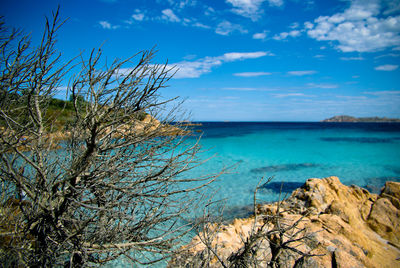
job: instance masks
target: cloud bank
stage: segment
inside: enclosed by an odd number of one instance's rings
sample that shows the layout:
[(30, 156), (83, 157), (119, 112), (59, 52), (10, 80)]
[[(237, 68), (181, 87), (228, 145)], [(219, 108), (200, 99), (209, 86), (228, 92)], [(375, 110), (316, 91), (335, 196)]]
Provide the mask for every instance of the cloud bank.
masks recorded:
[(336, 48), (344, 52), (370, 52), (382, 50), (390, 47), (399, 46), (400, 42), (400, 16), (393, 16), (389, 15), (393, 11), (387, 10), (382, 12), (383, 4), (386, 1), (372, 0), (352, 0), (350, 6), (341, 13), (337, 13), (331, 16), (321, 16), (315, 19), (313, 23), (307, 21), (305, 24), (308, 36), (319, 41), (336, 41)]

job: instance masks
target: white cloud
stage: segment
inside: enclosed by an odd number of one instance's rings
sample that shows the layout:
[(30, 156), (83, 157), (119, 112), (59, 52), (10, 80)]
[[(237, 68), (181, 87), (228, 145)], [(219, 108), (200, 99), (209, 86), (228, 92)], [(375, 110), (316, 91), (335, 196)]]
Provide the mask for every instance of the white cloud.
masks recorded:
[(289, 36), (294, 37), (300, 36), (301, 32), (300, 34), (300, 31), (296, 30), (291, 31), (289, 32)]
[(211, 68), (222, 65), (223, 63), (243, 60), (259, 58), (264, 56), (271, 55), (271, 54), (267, 52), (261, 51), (257, 52), (239, 53), (241, 52), (226, 53), (221, 56), (213, 57), (207, 57), (194, 61), (185, 61), (173, 64), (169, 67), (175, 66), (178, 70), (174, 77), (178, 79), (181, 78), (198, 78), (203, 74), (211, 72)]
[(212, 67), (218, 66), (222, 64), (223, 63), (219, 60), (214, 59), (212, 58), (205, 58), (200, 60), (192, 62), (184, 61), (185, 62), (180, 62), (175, 64), (177, 71), (174, 77), (174, 78), (178, 79), (183, 78), (197, 78), (201, 76), (202, 74), (210, 72)]
[(313, 95), (307, 95), (303, 93), (287, 93), (285, 94), (271, 94), (275, 97), (279, 98), (294, 97), (313, 97)]
[(159, 3), (157, 4), (165, 4), (165, 2), (168, 2), (169, 6), (174, 10), (181, 10), (188, 7), (197, 5), (197, 0), (155, 0)]
[(226, 53), (222, 56), (217, 58), (221, 58), (225, 61), (234, 61), (239, 60), (250, 59), (259, 58), (268, 55), (272, 55), (271, 53), (262, 51), (258, 51), (260, 52), (252, 52), (244, 53), (238, 52)]
[(362, 57), (340, 57), (341, 60), (349, 61), (352, 60), (366, 60)]
[(309, 83), (306, 85), (310, 88), (314, 88), (327, 89), (331, 89), (336, 88), (339, 86), (336, 84), (319, 84), (313, 83)]
[(305, 27), (309, 36), (319, 41), (337, 41), (336, 47), (343, 52), (355, 52), (353, 51), (364, 52), (378, 51), (389, 47), (398, 46), (400, 43), (400, 16), (382, 16), (381, 11), (381, 2), (378, 0), (351, 0), (350, 7), (345, 10), (341, 13), (337, 13), (331, 16), (321, 16), (314, 20), (314, 23), (306, 22)]
[(222, 88), (223, 90), (240, 91), (259, 91), (268, 92), (275, 91), (279, 91), (282, 89), (274, 88), (270, 88), (260, 87), (262, 88), (254, 87), (225, 87), (227, 88)]
[(293, 30), (289, 32), (283, 32), (278, 35), (276, 35), (272, 38), (276, 40), (281, 40), (285, 39), (290, 36), (291, 37), (297, 37), (301, 35), (301, 32), (297, 30)]
[(238, 24), (234, 24), (230, 22), (225, 20), (217, 25), (217, 27), (215, 31), (217, 34), (224, 35), (228, 35), (232, 33), (233, 32), (237, 31), (241, 33), (247, 33), (248, 31)]
[(229, 3), (234, 7), (232, 11), (237, 14), (251, 19), (255, 21), (259, 19), (261, 14), (262, 14), (261, 5), (265, 0), (225, 0)]
[[(263, 11), (261, 7), (262, 5), (266, 0), (226, 0), (226, 3), (227, 2), (233, 6), (232, 12), (233, 12), (239, 15), (249, 18), (254, 21), (256, 21), (260, 18)], [(270, 6), (276, 6), (278, 7), (283, 5), (283, 0), (267, 0)]]
[(187, 55), (183, 58), (186, 60), (192, 60), (196, 58), (198, 56), (195, 54), (191, 54)]
[(400, 57), (400, 54), (392, 53), (387, 53), (389, 54), (385, 54), (374, 57), (376, 59), (387, 57)]
[(184, 18), (183, 21), (183, 25), (188, 25), (192, 23), (192, 20), (188, 18)]
[[(206, 29), (211, 29), (212, 27), (199, 22), (193, 18), (182, 18), (178, 17), (172, 9), (165, 9), (161, 11), (161, 16), (154, 17), (148, 16), (149, 12), (145, 10), (135, 9), (134, 12), (129, 19), (124, 21), (125, 23), (130, 25), (137, 21), (141, 22), (142, 21), (151, 21), (168, 22), (172, 22), (179, 23), (184, 26), (191, 27), (201, 28)], [(194, 1), (185, 0), (187, 1), (182, 1), (178, 3), (174, 2), (169, 3), (176, 9), (179, 10), (187, 6), (194, 5)], [(233, 25), (231, 30), (234, 30), (235, 25)]]
[(374, 68), (375, 70), (382, 71), (392, 71), (397, 69), (398, 67), (398, 65), (392, 65), (389, 64), (385, 65), (381, 65)]
[(377, 96), (390, 95), (400, 95), (400, 91), (375, 91), (371, 92), (362, 92), (365, 94), (373, 95)]
[(311, 70), (306, 70), (304, 71), (291, 71), (287, 72), (289, 75), (298, 76), (311, 75), (317, 73), (317, 71)]
[(137, 9), (135, 9), (134, 14), (131, 16), (134, 20), (139, 21), (143, 21), (145, 17), (145, 15), (141, 10)]
[(181, 0), (179, 3), (179, 8), (182, 9), (188, 6), (192, 6), (196, 5), (197, 1), (189, 0)]
[(242, 87), (238, 88), (240, 87), (230, 87), (226, 88), (222, 88), (223, 90), (238, 91), (260, 91), (260, 89), (258, 88)]
[(257, 33), (253, 34), (253, 39), (259, 39), (263, 40), (265, 39), (267, 35), (267, 31), (264, 30), (263, 32), (259, 33)]
[(242, 88), (233, 87), (229, 87), (227, 88), (223, 88), (223, 90), (227, 90), (238, 91), (256, 91), (259, 89), (255, 88), (250, 88), (246, 87)]
[[(146, 10), (136, 9), (129, 19), (124, 21), (126, 24), (131, 25), (137, 22), (148, 21), (155, 21), (165, 23), (174, 22), (186, 27), (192, 27), (206, 29), (211, 29), (215, 31), (215, 33), (222, 35), (229, 35), (235, 32), (244, 34), (249, 32), (241, 25), (232, 23), (226, 20), (220, 20), (219, 24), (209, 25), (205, 24), (194, 17), (182, 17), (177, 15), (177, 11), (181, 10), (187, 6), (191, 6), (195, 4), (195, 1), (191, 0), (180, 1), (176, 2), (172, 0), (169, 4), (174, 8), (163, 9), (160, 16), (150, 16), (150, 12)], [(106, 21), (102, 21), (102, 27), (109, 29), (114, 28), (110, 23)], [(210, 6), (207, 10), (213, 10)]]
[(314, 26), (315, 25), (309, 22), (305, 22), (304, 25), (305, 28), (308, 29), (312, 29)]
[(192, 26), (194, 27), (206, 29), (210, 29), (211, 27), (207, 25), (197, 22), (195, 23), (193, 23)]
[(111, 24), (109, 22), (105, 21), (99, 21), (99, 24), (105, 29), (111, 29)]
[(283, 5), (283, 0), (268, 0), (270, 6), (278, 6), (278, 7)]
[(243, 72), (241, 73), (234, 73), (234, 76), (245, 77), (252, 77), (265, 76), (270, 75), (273, 73), (267, 72)]
[(207, 7), (207, 8), (204, 13), (206, 16), (210, 16), (214, 14), (215, 12), (215, 10), (211, 7)]
[(107, 21), (99, 21), (100, 26), (104, 29), (109, 29), (111, 30), (116, 29), (120, 27), (119, 25), (113, 25)]
[(162, 19), (172, 22), (179, 22), (181, 21), (180, 18), (177, 17), (171, 9), (165, 9), (163, 10), (162, 11)]

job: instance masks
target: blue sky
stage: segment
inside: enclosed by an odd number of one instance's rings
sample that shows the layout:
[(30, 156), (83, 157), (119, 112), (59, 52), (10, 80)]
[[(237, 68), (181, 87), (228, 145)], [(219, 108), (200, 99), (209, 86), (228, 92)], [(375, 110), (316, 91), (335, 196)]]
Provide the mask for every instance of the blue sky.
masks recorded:
[(58, 48), (66, 59), (83, 51), (87, 52), (102, 45), (104, 56), (110, 61), (116, 58), (126, 58), (141, 50), (156, 47), (158, 51), (155, 61), (159, 63), (167, 62), (180, 68), (162, 94), (166, 97), (180, 96), (185, 99), (184, 107), (192, 112), (192, 120), (269, 121), (317, 121), (334, 115), (345, 114), (356, 116), (375, 116), (400, 117), (400, 0), (216, 0), (212, 1), (190, 0), (55, 0), (0, 0), (0, 11), (7, 25), (22, 28), (32, 33), (33, 41), (37, 40), (43, 30), (44, 16), (50, 16), (60, 3), (62, 18), (69, 18), (58, 34)]

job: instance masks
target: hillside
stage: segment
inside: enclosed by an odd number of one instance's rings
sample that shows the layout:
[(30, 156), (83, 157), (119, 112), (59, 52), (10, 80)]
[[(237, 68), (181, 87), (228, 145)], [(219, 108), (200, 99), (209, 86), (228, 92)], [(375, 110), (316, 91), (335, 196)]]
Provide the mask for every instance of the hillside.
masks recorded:
[[(67, 139), (71, 133), (71, 128), (73, 128), (73, 123), (76, 118), (76, 112), (74, 107), (72, 101), (66, 101), (53, 98), (49, 98), (47, 102), (43, 102), (43, 118), (46, 123), (46, 136), (58, 141)], [(185, 125), (178, 124), (174, 126), (163, 123), (145, 112), (139, 111), (133, 115), (132, 120), (127, 124), (119, 126), (119, 130), (126, 134), (132, 131), (139, 133), (153, 133), (157, 132), (157, 135), (167, 136), (184, 135), (189, 134), (189, 131), (185, 131)], [(28, 116), (28, 110), (24, 108), (25, 106), (24, 100), (19, 95), (11, 96), (13, 101), (12, 108), (14, 111), (13, 116), (20, 122), (24, 122)], [(78, 99), (78, 113), (84, 116), (86, 112), (86, 106), (90, 104), (82, 99)], [(7, 133), (10, 131), (5, 120), (0, 120), (0, 131)]]

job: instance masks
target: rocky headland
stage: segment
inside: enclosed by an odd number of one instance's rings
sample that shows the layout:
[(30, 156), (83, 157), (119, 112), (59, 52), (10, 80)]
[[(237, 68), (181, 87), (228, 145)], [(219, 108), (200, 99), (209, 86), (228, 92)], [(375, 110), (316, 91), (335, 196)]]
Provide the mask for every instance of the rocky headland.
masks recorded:
[[(274, 256), (276, 263), (273, 267), (400, 267), (400, 182), (386, 182), (380, 194), (373, 194), (364, 189), (357, 186), (344, 186), (336, 176), (322, 179), (309, 179), (302, 187), (295, 190), (290, 197), (282, 202), (257, 206), (257, 223), (254, 216), (246, 219), (236, 219), (229, 224), (216, 225), (208, 228), (208, 234), (201, 233), (185, 246), (186, 254), (173, 258), (170, 263), (170, 267), (201, 267), (193, 264), (200, 264), (207, 254), (210, 255), (210, 247), (213, 252), (207, 264), (211, 267), (222, 267), (221, 261), (228, 265), (234, 256), (238, 256), (244, 252), (249, 243), (251, 235), (264, 224), (264, 229), (275, 230), (277, 222), (272, 220), (265, 228), (265, 219), (277, 213), (279, 207), (280, 224), (287, 226), (296, 224), (295, 230), (299, 230), (280, 241), (284, 243), (290, 239), (304, 238), (287, 245), (293, 247), (300, 252), (305, 252), (315, 256), (308, 257), (298, 263), (294, 252), (283, 248), (278, 257)], [(267, 239), (260, 239), (257, 244), (258, 251), (256, 256), (260, 261), (262, 267), (268, 267), (276, 249), (272, 235)]]
[[(133, 120), (128, 124), (121, 125), (117, 128), (105, 128), (101, 135), (105, 136), (112, 132), (112, 137), (116, 138), (120, 138), (126, 135), (134, 135), (163, 136), (169, 136), (190, 135), (191, 131), (187, 129), (187, 125), (183, 125), (179, 124), (173, 125), (161, 122), (155, 118), (147, 114), (141, 120)], [(73, 135), (71, 130), (62, 129), (62, 130), (51, 131), (42, 135), (52, 149), (57, 149), (61, 148), (59, 144), (61, 142), (70, 139)], [(25, 135), (20, 138), (20, 145), (17, 145), (19, 150), (23, 151), (27, 151), (31, 150), (31, 142), (37, 140), (37, 137), (33, 135), (31, 136)], [(0, 126), (0, 134), (7, 136), (15, 136), (14, 132), (9, 130), (2, 126)]]
[(335, 116), (324, 120), (321, 122), (358, 122), (362, 123), (387, 122), (400, 122), (400, 119), (391, 118), (383, 117), (359, 117), (359, 118), (351, 116), (345, 115), (341, 115), (339, 116)]

